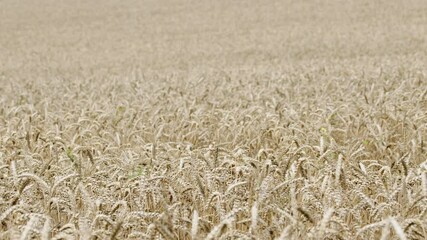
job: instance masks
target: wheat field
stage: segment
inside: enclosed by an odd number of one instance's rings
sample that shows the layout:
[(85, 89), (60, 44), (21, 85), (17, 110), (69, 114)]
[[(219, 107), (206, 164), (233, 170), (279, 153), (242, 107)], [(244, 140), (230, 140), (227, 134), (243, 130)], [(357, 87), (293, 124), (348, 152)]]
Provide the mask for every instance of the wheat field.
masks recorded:
[(337, 0), (265, 1), (255, 0), (217, 1), (197, 0), (89, 0), (0, 0), (0, 239), (385, 239), (427, 239), (427, 2), (423, 0)]

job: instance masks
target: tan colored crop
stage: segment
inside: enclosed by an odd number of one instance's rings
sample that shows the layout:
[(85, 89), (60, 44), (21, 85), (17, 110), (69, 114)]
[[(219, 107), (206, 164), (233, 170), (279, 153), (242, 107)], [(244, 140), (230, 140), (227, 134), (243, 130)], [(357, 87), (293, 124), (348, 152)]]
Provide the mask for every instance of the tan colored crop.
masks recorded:
[(121, 1), (115, 0), (95, 1), (47, 0), (42, 2), (1, 0), (0, 8), (0, 239), (427, 239), (427, 61), (426, 2), (421, 0), (362, 1), (186, 1)]

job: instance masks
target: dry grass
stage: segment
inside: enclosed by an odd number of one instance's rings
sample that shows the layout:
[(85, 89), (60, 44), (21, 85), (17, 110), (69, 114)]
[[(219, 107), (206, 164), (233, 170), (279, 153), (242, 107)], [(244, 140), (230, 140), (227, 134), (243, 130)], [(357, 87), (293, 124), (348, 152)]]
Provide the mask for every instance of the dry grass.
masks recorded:
[(37, 6), (35, 2), (2, 0), (0, 4), (0, 102), (0, 239), (399, 239), (427, 239), (427, 233), (427, 41), (427, 5), (423, 0), (400, 1), (288, 1), (284, 2), (242, 1), (59, 1), (47, 0)]

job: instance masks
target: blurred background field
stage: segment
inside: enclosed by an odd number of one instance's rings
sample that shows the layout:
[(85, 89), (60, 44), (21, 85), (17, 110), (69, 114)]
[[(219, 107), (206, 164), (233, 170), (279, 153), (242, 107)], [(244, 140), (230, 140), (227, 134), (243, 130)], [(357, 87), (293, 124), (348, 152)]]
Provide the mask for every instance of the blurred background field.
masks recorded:
[(318, 65), (330, 63), (339, 65), (341, 61), (370, 65), (376, 64), (425, 62), (426, 48), (426, 37), (427, 5), (423, 0), (398, 1), (344, 1), (340, 0), (318, 1), (184, 1), (165, 0), (157, 1), (69, 1), (65, 0), (57, 1), (46, 0), (42, 2), (1, 0), (0, 5), (1, 17), (0, 28), (2, 35), (0, 43), (2, 69), (3, 75), (8, 74), (16, 76), (30, 72), (34, 76), (51, 75), (87, 71), (100, 72), (104, 71), (117, 72), (133, 67), (149, 70), (153, 69), (190, 71), (196, 69), (256, 68), (263, 67), (278, 69), (303, 62)]

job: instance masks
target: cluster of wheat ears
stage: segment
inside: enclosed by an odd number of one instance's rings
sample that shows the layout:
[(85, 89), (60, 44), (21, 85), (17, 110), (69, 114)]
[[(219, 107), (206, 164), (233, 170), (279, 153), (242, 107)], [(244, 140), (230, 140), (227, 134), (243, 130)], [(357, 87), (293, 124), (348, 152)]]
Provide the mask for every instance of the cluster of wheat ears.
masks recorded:
[(425, 72), (419, 69), (390, 68), (359, 75), (354, 72), (305, 66), (280, 72), (261, 71), (213, 72), (192, 77), (176, 75), (161, 76), (145, 74), (136, 68), (124, 79), (62, 81), (58, 80), (40, 84), (24, 81), (4, 86), (1, 111), (0, 182), (0, 239), (126, 239), (372, 239), (397, 237), (401, 239), (425, 239), (427, 235), (427, 164), (426, 160), (427, 94)]
[(64, 0), (60, 1), (0, 0), (0, 239), (225, 239), (427, 239), (427, 27), (426, 0), (282, 1), (125, 0)]

